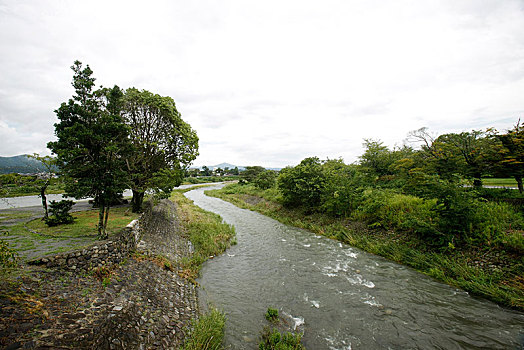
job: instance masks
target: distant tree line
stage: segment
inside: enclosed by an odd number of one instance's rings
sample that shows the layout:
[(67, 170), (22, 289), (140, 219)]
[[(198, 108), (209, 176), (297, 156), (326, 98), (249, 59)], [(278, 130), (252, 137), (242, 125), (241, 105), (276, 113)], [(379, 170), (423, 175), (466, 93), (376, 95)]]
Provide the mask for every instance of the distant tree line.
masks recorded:
[(228, 167), (221, 168), (219, 167), (212, 170), (208, 166), (204, 166), (201, 168), (191, 168), (186, 171), (186, 177), (212, 176), (234, 176), (239, 175), (240, 172), (237, 166), (231, 169)]
[(110, 206), (128, 187), (133, 190), (132, 208), (134, 212), (140, 211), (146, 191), (151, 191), (160, 197), (169, 195), (172, 189), (180, 184), (186, 169), (198, 154), (198, 138), (196, 133), (181, 117), (172, 98), (133, 88), (123, 90), (116, 85), (111, 88), (101, 87), (96, 89), (92, 71), (89, 66), (83, 67), (81, 62), (75, 61), (71, 68), (74, 72), (72, 84), (76, 92), (68, 102), (64, 102), (55, 112), (59, 120), (55, 125), (55, 133), (57, 140), (48, 143), (48, 147), (55, 155), (60, 174), (65, 182), (66, 195), (76, 198), (94, 197), (99, 207), (99, 218), (98, 231), (100, 239), (107, 237), (106, 228)]

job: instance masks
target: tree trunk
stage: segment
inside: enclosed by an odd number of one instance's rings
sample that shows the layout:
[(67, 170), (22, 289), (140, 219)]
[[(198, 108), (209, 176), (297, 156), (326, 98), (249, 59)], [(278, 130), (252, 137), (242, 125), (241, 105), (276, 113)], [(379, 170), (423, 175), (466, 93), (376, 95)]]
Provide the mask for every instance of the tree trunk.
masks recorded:
[(46, 220), (48, 217), (48, 209), (46, 196), (45, 192), (49, 184), (49, 180), (41, 187), (40, 192), (41, 197), (42, 201), (42, 205), (44, 210), (44, 216), (42, 220)]
[(98, 232), (98, 238), (101, 239), (105, 239), (107, 238), (104, 223), (105, 205), (102, 203), (100, 203), (99, 208), (99, 213)]
[(104, 225), (104, 230), (106, 234), (106, 239), (107, 237), (107, 227), (108, 217), (110, 208), (109, 204), (106, 208), (105, 212)]
[(142, 206), (143, 201), (145, 192), (143, 191), (141, 192), (133, 189), (132, 192), (133, 192), (132, 203), (132, 211), (133, 213), (137, 213), (141, 212)]
[(522, 177), (520, 176), (515, 176), (515, 180), (517, 181), (519, 192), (522, 194), (524, 190), (523, 185)]
[(480, 188), (482, 187), (482, 183), (481, 174), (475, 174), (474, 178), (473, 185), (475, 188)]

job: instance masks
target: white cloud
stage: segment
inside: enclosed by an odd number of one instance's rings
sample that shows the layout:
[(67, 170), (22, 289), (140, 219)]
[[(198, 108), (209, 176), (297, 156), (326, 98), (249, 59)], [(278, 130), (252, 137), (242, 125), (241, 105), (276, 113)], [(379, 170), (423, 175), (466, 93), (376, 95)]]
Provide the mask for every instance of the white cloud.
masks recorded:
[(358, 159), (363, 138), (381, 139), (388, 145), (400, 144), (409, 131), (424, 126), (441, 133), (493, 126), (503, 129), (511, 126), (524, 112), (524, 13), (521, 1), (397, 1), (393, 2), (371, 1), (161, 1), (97, 1), (86, 3), (55, 1), (12, 1), (0, 1), (0, 125), (4, 136), (0, 140), (0, 155), (23, 154), (22, 148), (44, 152), (46, 142), (53, 138), (54, 110), (72, 94), (70, 65), (76, 58), (90, 65), (99, 84), (145, 89), (173, 97), (181, 114), (199, 133), (201, 154), (195, 163), (213, 165), (224, 161), (241, 165), (283, 166), (297, 163), (306, 156), (343, 157), (348, 163)]

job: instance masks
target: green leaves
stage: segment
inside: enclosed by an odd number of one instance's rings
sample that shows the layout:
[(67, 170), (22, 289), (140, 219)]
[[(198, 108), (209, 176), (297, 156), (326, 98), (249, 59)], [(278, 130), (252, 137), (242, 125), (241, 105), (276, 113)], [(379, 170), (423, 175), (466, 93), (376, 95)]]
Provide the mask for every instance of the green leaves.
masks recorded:
[[(174, 101), (171, 97), (164, 97), (145, 90), (131, 88), (126, 90), (123, 100), (123, 116), (129, 128), (129, 135), (134, 151), (127, 159), (128, 168), (131, 178), (130, 187), (137, 193), (144, 193), (148, 188), (158, 193), (166, 192), (181, 182), (183, 175), (182, 169), (186, 169), (198, 154), (198, 138), (195, 131), (186, 123), (182, 120)], [(141, 199), (137, 201), (133, 199), (134, 211), (141, 209)]]
[(57, 155), (57, 162), (59, 166), (61, 175), (66, 179), (66, 191), (68, 195), (78, 199), (90, 196), (95, 197), (101, 208), (101, 217), (99, 225), (99, 236), (104, 237), (107, 218), (103, 220), (105, 207), (127, 188), (127, 177), (125, 159), (131, 150), (128, 138), (128, 130), (120, 115), (121, 101), (123, 93), (117, 85), (110, 89), (102, 88), (93, 92), (95, 78), (91, 77), (92, 71), (89, 67), (83, 68), (79, 61), (75, 61), (72, 67), (74, 73), (72, 85), (75, 89), (75, 95), (66, 103), (62, 103), (60, 107), (55, 111), (59, 120), (55, 127), (56, 141), (48, 143), (48, 148)]

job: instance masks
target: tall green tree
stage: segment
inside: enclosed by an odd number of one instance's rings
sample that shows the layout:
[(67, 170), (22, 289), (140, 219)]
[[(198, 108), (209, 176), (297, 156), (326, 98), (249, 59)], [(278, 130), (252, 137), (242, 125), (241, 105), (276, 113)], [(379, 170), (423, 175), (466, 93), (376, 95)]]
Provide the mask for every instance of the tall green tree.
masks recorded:
[(380, 176), (385, 175), (389, 173), (389, 168), (393, 162), (391, 158), (391, 153), (387, 146), (386, 146), (380, 141), (373, 140), (369, 139), (365, 139), (363, 145), (366, 148), (362, 156), (360, 156), (360, 165), (375, 175)]
[(395, 175), (398, 171), (398, 162), (404, 161), (411, 158), (413, 155), (413, 149), (408, 146), (404, 146), (401, 148), (395, 147), (392, 151), (380, 141), (365, 139), (363, 145), (366, 148), (362, 156), (360, 156), (360, 165), (366, 172), (373, 176), (382, 177), (388, 175)]
[(249, 183), (254, 182), (254, 181), (257, 177), (257, 176), (266, 170), (264, 167), (260, 166), (247, 166), (244, 171), (243, 170), (240, 174), (241, 182), (244, 183)]
[[(134, 212), (141, 211), (144, 195), (148, 189), (168, 191), (182, 182), (184, 171), (198, 155), (198, 138), (196, 133), (189, 124), (183, 121), (172, 97), (164, 97), (145, 90), (140, 91), (134, 88), (126, 89), (124, 100), (123, 115), (126, 123), (130, 129), (130, 139), (134, 148), (133, 153), (127, 158), (128, 168), (130, 175), (130, 185), (133, 192), (132, 206)], [(163, 178), (162, 187), (158, 187), (155, 179)]]
[(524, 174), (524, 123), (520, 123), (520, 118), (516, 125), (506, 133), (501, 135), (496, 135), (496, 138), (501, 141), (502, 146), (499, 150), (499, 154), (501, 158), (498, 164), (502, 169), (503, 175), (513, 177), (517, 182), (520, 194), (524, 192), (523, 182)]
[(111, 202), (127, 187), (127, 176), (125, 160), (130, 150), (130, 145), (128, 139), (128, 128), (124, 123), (120, 113), (120, 108), (123, 92), (116, 86), (111, 89), (105, 88), (95, 90), (95, 80), (92, 76), (93, 72), (88, 65), (84, 69), (81, 62), (75, 61), (71, 68), (74, 73), (72, 84), (76, 92), (67, 103), (63, 103), (55, 112), (59, 120), (55, 125), (55, 134), (58, 140), (48, 143), (48, 148), (56, 155), (60, 173), (65, 179), (67, 195), (78, 199), (92, 196), (98, 199), (99, 211), (98, 236), (102, 239), (108, 238), (106, 229)]
[(287, 167), (281, 170), (277, 181), (279, 190), (281, 191), (285, 205), (290, 206), (303, 206), (310, 209), (318, 207), (321, 203), (322, 193), (323, 193), (326, 179), (322, 167), (322, 163), (318, 157), (310, 157), (304, 159), (296, 167)]
[(473, 185), (476, 187), (482, 187), (482, 177), (488, 174), (491, 168), (493, 153), (495, 150), (494, 139), (490, 137), (490, 131), (485, 131), (473, 130), (468, 132), (444, 134), (438, 137), (435, 141), (436, 146), (443, 150), (453, 158), (457, 165), (457, 169), (460, 174), (467, 178), (473, 179)]
[(40, 195), (42, 202), (44, 213), (42, 220), (46, 220), (48, 217), (48, 208), (47, 204), (46, 191), (49, 185), (55, 169), (56, 161), (55, 157), (47, 156), (41, 156), (35, 152), (33, 155), (28, 155), (28, 157), (34, 159), (38, 161), (45, 167), (46, 171), (42, 182), (40, 186)]

